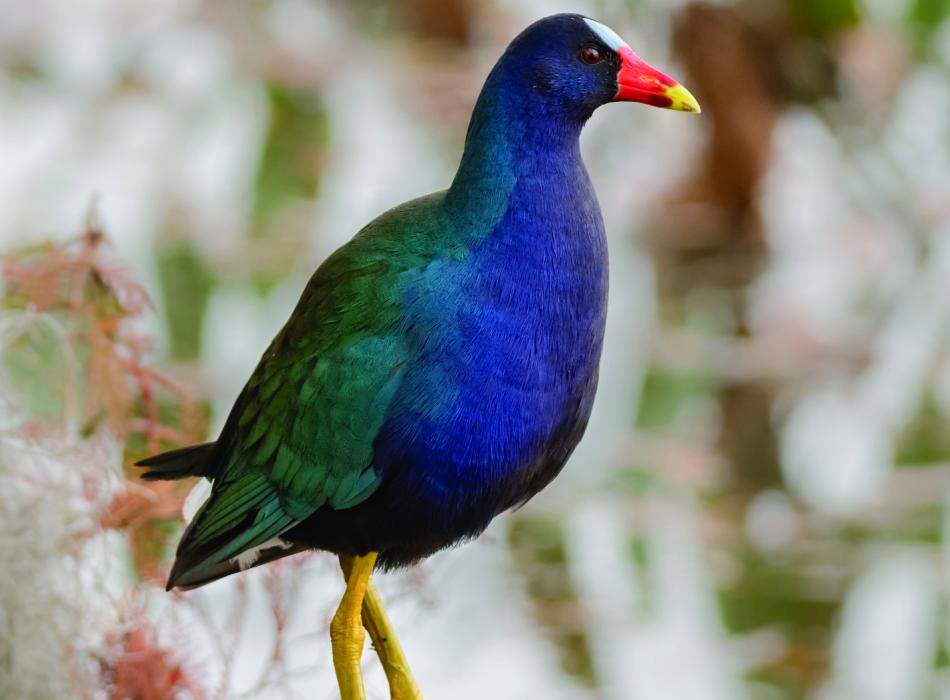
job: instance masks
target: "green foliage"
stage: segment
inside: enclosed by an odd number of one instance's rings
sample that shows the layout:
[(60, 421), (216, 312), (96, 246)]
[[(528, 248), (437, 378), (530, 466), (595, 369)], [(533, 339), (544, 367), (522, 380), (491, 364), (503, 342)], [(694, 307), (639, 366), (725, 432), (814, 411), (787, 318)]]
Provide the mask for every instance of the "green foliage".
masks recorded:
[(611, 493), (618, 494), (633, 500), (638, 500), (663, 489), (664, 485), (654, 470), (647, 468), (628, 468), (613, 470), (608, 476), (607, 487)]
[(635, 425), (640, 429), (651, 430), (670, 428), (679, 412), (692, 401), (709, 397), (715, 388), (715, 380), (711, 375), (698, 370), (682, 371), (675, 371), (659, 368), (653, 368), (646, 375)]
[[(133, 459), (139, 459), (155, 453), (180, 447), (184, 444), (202, 439), (206, 435), (212, 412), (212, 403), (206, 398), (189, 402), (184, 406), (180, 395), (162, 392), (155, 399), (155, 404), (152, 408), (155, 413), (154, 420), (169, 431), (159, 439), (158, 445), (150, 444), (149, 436), (140, 432), (133, 432), (128, 435), (125, 442), (125, 452)], [(136, 416), (144, 415), (148, 409), (139, 398), (131, 408), (131, 413)], [(185, 440), (181, 440), (178, 436), (190, 436)]]
[(946, 463), (950, 458), (950, 432), (947, 428), (948, 418), (931, 394), (924, 397), (916, 415), (899, 437), (896, 447), (895, 463), (899, 465), (919, 465)]
[(640, 573), (641, 590), (638, 599), (638, 613), (646, 619), (654, 613), (657, 601), (656, 578), (649, 575), (650, 567), (654, 560), (654, 554), (650, 538), (642, 534), (636, 534), (629, 541), (629, 554), (634, 566)]
[(755, 669), (744, 675), (750, 690), (749, 697), (753, 700), (805, 700), (809, 697), (809, 679), (796, 669), (785, 667), (768, 666)]
[(319, 93), (311, 89), (301, 89), (272, 84), (268, 88), (271, 119), (257, 174), (255, 186), (256, 196), (251, 218), (251, 237), (269, 240), (268, 255), (253, 270), (252, 280), (260, 293), (266, 294), (293, 269), (299, 258), (299, 250), (309, 236), (312, 205), (318, 191), (321, 158), (328, 139), (329, 122)]
[(327, 141), (329, 125), (324, 107), (318, 93), (310, 90), (300, 90), (278, 85), (270, 85), (268, 95), (271, 112), (271, 119), (255, 185), (256, 197), (253, 215), (253, 235), (267, 235), (268, 226), (287, 201), (300, 198), (312, 199), (318, 191), (320, 156)]
[[(533, 516), (535, 517), (520, 516), (512, 521), (508, 534), (512, 547), (518, 550), (525, 548), (530, 549), (531, 558), (543, 564), (562, 565), (566, 563), (566, 553), (564, 547), (564, 536), (562, 522), (554, 517)], [(541, 595), (551, 592), (545, 590), (546, 582), (541, 580), (531, 582), (530, 591), (532, 595)]]
[[(825, 675), (829, 645), (843, 598), (845, 582), (837, 586), (827, 581), (819, 583), (809, 571), (809, 566), (817, 564), (805, 554), (765, 555), (749, 548), (739, 552), (741, 573), (735, 583), (718, 591), (721, 613), (727, 629), (734, 634), (751, 634), (758, 631), (771, 630), (780, 632), (787, 647), (784, 654), (765, 665), (751, 670), (746, 676), (750, 690), (769, 688), (764, 697), (773, 698), (804, 699)], [(753, 692), (752, 697), (761, 695)]]
[(856, 0), (786, 0), (790, 13), (797, 24), (803, 29), (813, 35), (824, 36), (835, 33), (859, 23), (860, 16)]
[(942, 500), (935, 499), (937, 502), (899, 509), (880, 515), (875, 520), (850, 523), (836, 534), (843, 541), (856, 544), (881, 542), (919, 544), (924, 543), (937, 544), (941, 541), (944, 524), (944, 508)]
[(157, 253), (157, 262), (160, 286), (170, 337), (170, 356), (175, 359), (189, 360), (199, 358), (202, 344), (202, 333), (210, 295), (214, 285), (214, 278), (201, 256), (192, 245), (186, 243), (160, 248)]
[(765, 556), (750, 549), (740, 553), (743, 574), (734, 585), (719, 591), (719, 599), (724, 621), (729, 630), (738, 633), (745, 633), (768, 627), (781, 629), (790, 641), (813, 642), (816, 635), (826, 636), (831, 627), (840, 605), (838, 598), (818, 594), (814, 583), (805, 572), (806, 561), (794, 556)]
[(632, 558), (636, 566), (641, 569), (646, 569), (650, 560), (650, 544), (648, 539), (642, 536), (637, 536), (632, 539), (630, 545)]
[(919, 46), (927, 42), (950, 15), (950, 0), (912, 0), (909, 6), (906, 19), (908, 25)]
[(544, 616), (558, 611), (580, 613), (577, 607), (577, 596), (572, 584), (567, 564), (567, 553), (565, 549), (563, 524), (556, 516), (530, 516), (520, 515), (512, 520), (508, 533), (509, 543), (520, 571), (524, 577), (528, 594), (532, 600), (542, 631), (546, 632), (560, 651), (560, 663), (565, 673), (591, 687), (595, 685), (594, 669), (588, 642), (580, 624), (564, 624), (563, 613), (550, 620)]
[[(948, 633), (945, 627), (941, 626), (939, 643), (936, 651), (933, 665), (934, 669), (945, 671), (950, 669), (950, 649), (948, 649)], [(945, 599), (940, 605), (940, 611), (938, 614), (938, 619), (946, 619), (946, 615), (948, 611), (948, 604)]]
[[(2, 353), (4, 375), (29, 414), (41, 420), (57, 421), (63, 418), (64, 394), (63, 378), (66, 371), (66, 359), (63, 352), (70, 352), (59, 333), (55, 331), (55, 324), (33, 324), (28, 331), (7, 343)], [(77, 377), (77, 384), (83, 378)]]

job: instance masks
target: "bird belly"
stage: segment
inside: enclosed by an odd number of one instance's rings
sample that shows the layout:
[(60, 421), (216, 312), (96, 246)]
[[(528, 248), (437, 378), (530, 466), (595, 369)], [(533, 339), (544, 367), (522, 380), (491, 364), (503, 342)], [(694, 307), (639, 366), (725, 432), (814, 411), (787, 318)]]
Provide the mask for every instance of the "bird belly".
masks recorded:
[(555, 477), (580, 439), (587, 422), (596, 385), (596, 362), (575, 369), (568, 378), (548, 383), (512, 384), (499, 378), (503, 373), (476, 381), (453, 387), (446, 411), (425, 419), (418, 414), (389, 425), (377, 443), (377, 454), (386, 475), (378, 497), (393, 544), (383, 549), (382, 565), (398, 565), (419, 559), (458, 541), (478, 536), (496, 515), (531, 498)]

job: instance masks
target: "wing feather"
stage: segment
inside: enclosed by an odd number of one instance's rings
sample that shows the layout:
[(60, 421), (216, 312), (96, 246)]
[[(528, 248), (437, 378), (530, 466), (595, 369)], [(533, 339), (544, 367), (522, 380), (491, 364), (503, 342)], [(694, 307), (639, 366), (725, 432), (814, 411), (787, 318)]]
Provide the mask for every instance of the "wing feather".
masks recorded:
[(182, 537), (169, 585), (198, 585), (230, 571), (228, 560), (289, 530), (321, 507), (351, 508), (372, 495), (384, 477), (373, 463), (373, 445), (411, 358), (402, 324), (402, 292), (406, 283), (427, 261), (427, 254), (413, 251), (432, 251), (431, 240), (438, 232), (431, 211), (441, 193), (390, 210), (333, 255), (314, 273), (289, 321), (271, 343), (231, 411), (215, 449), (212, 495)]

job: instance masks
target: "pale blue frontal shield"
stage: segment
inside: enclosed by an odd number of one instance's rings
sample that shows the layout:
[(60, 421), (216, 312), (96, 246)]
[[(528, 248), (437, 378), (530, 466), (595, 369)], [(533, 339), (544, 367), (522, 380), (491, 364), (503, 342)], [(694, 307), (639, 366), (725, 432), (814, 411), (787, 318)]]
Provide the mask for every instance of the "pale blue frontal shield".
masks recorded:
[(584, 18), (584, 21), (599, 38), (610, 48), (616, 51), (623, 47), (627, 47), (627, 43), (613, 30), (605, 25), (588, 18)]

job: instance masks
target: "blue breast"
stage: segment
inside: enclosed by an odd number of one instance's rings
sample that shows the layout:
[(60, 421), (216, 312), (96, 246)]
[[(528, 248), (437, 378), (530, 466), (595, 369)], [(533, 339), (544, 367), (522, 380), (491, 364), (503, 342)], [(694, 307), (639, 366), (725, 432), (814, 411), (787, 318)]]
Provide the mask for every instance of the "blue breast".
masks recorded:
[(410, 282), (403, 299), (405, 327), (401, 330), (413, 352), (387, 420), (374, 443), (376, 467), (386, 472), (388, 512), (460, 536), (476, 532), (501, 510), (530, 497), (558, 472), (586, 426), (594, 394), (604, 328), (607, 282), (606, 242), (598, 203), (580, 156), (579, 135), (587, 116), (567, 112), (525, 88), (524, 62), (501, 60), (488, 79), (474, 111), (460, 168), (439, 209), (440, 231), (451, 244)]
[(407, 335), (419, 353), (406, 373), (391, 415), (376, 441), (377, 467), (398, 471), (399, 492), (418, 518), (420, 509), (428, 509), (439, 519), (471, 510), (490, 518), (500, 509), (528, 498), (555, 475), (578, 439), (590, 413), (603, 335), (607, 284), (606, 246), (600, 211), (579, 157), (574, 163), (551, 163), (549, 170), (520, 178), (510, 194), (508, 209), (492, 231), (472, 244), (465, 256), (435, 261), (409, 290), (405, 298)]

